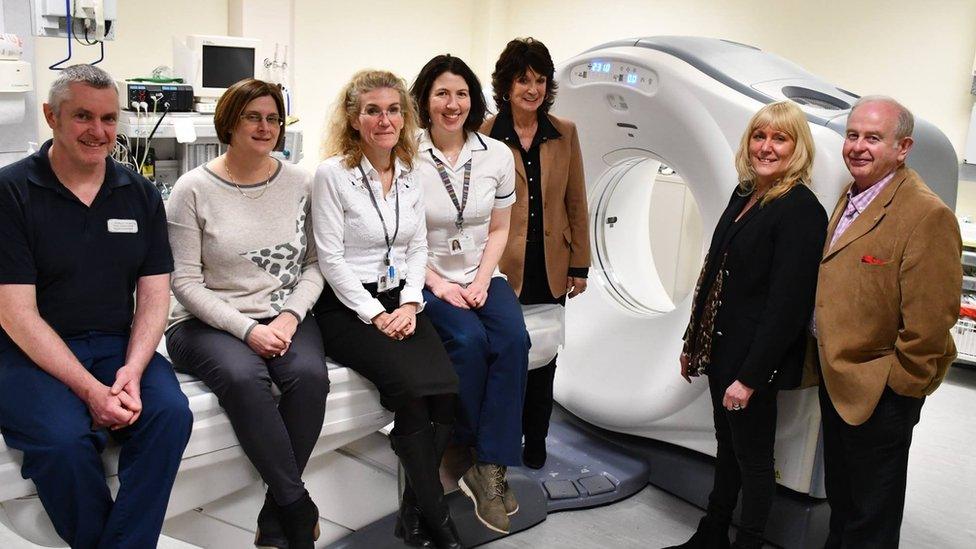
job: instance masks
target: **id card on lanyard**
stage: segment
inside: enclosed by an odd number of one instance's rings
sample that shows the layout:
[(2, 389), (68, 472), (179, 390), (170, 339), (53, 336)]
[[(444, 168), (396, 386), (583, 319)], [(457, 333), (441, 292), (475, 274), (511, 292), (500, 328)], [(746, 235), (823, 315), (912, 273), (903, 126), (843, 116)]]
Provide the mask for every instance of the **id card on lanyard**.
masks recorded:
[(433, 154), (433, 150), (429, 150), (433, 161), (444, 186), (455, 207), (457, 213), (455, 221), (455, 226), (458, 232), (454, 235), (449, 237), (447, 243), (447, 249), (452, 256), (474, 251), (475, 247), (472, 235), (464, 233), (464, 221), (463, 214), (469, 194), (472, 159), (468, 160), (464, 165), (462, 196), (460, 202), (457, 197), (456, 192), (443, 163)]
[(400, 215), (399, 189), (395, 177), (393, 183), (396, 194), (395, 209), (395, 229), (391, 238), (390, 237), (385, 220), (364, 170), (359, 166), (363, 184), (369, 194), (370, 200), (381, 222), (387, 249), (384, 258), (384, 265), (377, 274), (377, 292), (385, 292), (399, 287), (400, 275), (396, 267), (391, 260), (392, 248), (399, 231)]

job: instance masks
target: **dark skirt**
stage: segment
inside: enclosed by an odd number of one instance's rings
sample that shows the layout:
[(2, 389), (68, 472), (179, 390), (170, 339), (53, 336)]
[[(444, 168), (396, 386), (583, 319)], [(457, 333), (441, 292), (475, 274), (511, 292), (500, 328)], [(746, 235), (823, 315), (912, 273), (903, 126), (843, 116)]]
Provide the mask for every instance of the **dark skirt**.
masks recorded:
[[(382, 405), (393, 412), (412, 398), (458, 392), (458, 378), (438, 334), (424, 313), (418, 313), (415, 332), (411, 337), (398, 341), (387, 336), (371, 324), (363, 322), (356, 313), (341, 303), (327, 283), (313, 310), (321, 332), (326, 355), (342, 365), (352, 369), (372, 382), (379, 389)], [(390, 313), (399, 306), (399, 290), (377, 294), (375, 283), (363, 285)]]

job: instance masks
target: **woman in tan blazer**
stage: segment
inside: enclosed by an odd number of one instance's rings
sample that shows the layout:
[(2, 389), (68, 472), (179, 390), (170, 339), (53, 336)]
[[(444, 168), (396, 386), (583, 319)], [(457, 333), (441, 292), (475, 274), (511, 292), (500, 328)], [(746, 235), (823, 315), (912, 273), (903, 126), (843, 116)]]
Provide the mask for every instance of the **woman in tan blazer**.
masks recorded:
[[(523, 305), (550, 304), (565, 305), (565, 296), (572, 298), (585, 291), (590, 260), (586, 198), (582, 159), (575, 124), (547, 113), (555, 100), (557, 85), (554, 79), (554, 65), (548, 50), (544, 44), (531, 38), (510, 41), (497, 61), (492, 80), (498, 114), (483, 123), (482, 132), (508, 144), (515, 158), (516, 178), (516, 201), (513, 207), (507, 246), (499, 264)], [(555, 356), (548, 365), (529, 371), (523, 414), (523, 463), (530, 468), (542, 468), (546, 459), (545, 443), (552, 406), (552, 388), (556, 361)]]

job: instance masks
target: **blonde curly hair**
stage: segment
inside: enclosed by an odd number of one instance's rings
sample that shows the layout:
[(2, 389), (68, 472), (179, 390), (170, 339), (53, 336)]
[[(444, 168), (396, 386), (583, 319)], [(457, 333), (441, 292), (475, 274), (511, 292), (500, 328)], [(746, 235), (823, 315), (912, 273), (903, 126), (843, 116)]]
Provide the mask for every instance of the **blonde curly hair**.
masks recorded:
[(364, 156), (360, 132), (353, 127), (352, 121), (360, 116), (362, 95), (373, 90), (385, 88), (396, 90), (399, 95), (404, 124), (397, 143), (394, 147), (393, 154), (408, 167), (412, 169), (414, 157), (417, 151), (418, 117), (415, 105), (408, 91), (405, 81), (391, 72), (379, 70), (362, 70), (353, 75), (351, 79), (341, 90), (334, 104), (332, 112), (326, 126), (326, 134), (323, 139), (322, 154), (323, 159), (334, 156), (342, 156), (346, 166), (351, 168), (359, 164)]
[(784, 195), (796, 184), (805, 184), (809, 186), (815, 153), (812, 135), (806, 117), (796, 104), (787, 100), (769, 104), (760, 109), (752, 118), (741, 138), (740, 145), (735, 157), (735, 163), (738, 174), (740, 194), (746, 195), (754, 191), (756, 175), (749, 158), (749, 145), (752, 134), (758, 129), (768, 126), (789, 135), (795, 141), (795, 148), (787, 164), (787, 168), (782, 178), (774, 183), (761, 199), (761, 206)]

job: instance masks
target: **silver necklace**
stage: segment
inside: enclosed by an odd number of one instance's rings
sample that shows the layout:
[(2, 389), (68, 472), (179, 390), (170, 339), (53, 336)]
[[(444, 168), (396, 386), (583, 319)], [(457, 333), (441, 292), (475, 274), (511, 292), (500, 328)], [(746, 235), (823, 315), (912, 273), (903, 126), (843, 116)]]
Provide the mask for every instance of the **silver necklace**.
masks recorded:
[(257, 195), (248, 195), (236, 181), (229, 168), (229, 165), (225, 157), (224, 169), (231, 182), (237, 189), (242, 196), (248, 199), (255, 200), (260, 199), (267, 191), (271, 185), (271, 181), (275, 164), (274, 162), (269, 168), (267, 177), (262, 189)]

